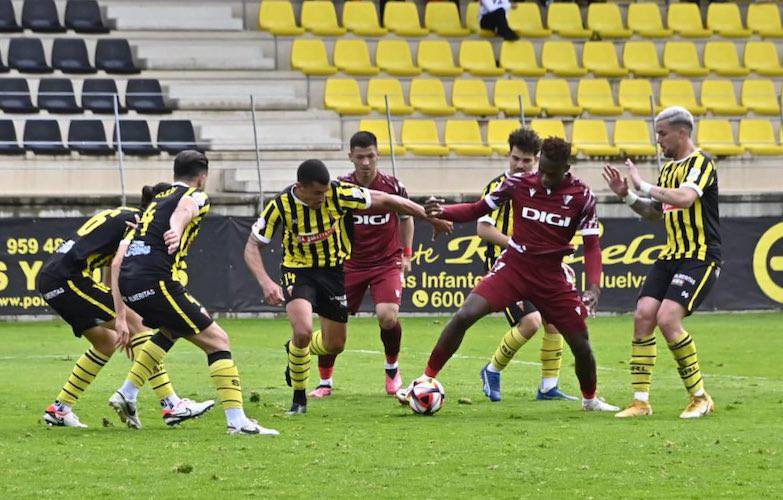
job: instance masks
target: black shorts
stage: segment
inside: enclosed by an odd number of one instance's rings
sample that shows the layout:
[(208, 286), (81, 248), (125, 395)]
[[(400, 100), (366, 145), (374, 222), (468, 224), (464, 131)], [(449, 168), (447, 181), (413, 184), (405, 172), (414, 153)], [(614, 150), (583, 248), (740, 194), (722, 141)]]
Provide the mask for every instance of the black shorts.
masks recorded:
[[(504, 314), (510, 326), (515, 326), (526, 316), (537, 311), (537, 309), (533, 303), (527, 300), (523, 300), (515, 304), (504, 309)], [(496, 260), (489, 260), (485, 260), (485, 271), (489, 272), (492, 268)]]
[(281, 267), (281, 283), (286, 304), (295, 299), (305, 299), (312, 305), (314, 312), (323, 317), (339, 323), (348, 323), (348, 312), (345, 288), (344, 271), (340, 268), (291, 268)]
[(84, 331), (110, 321), (116, 318), (110, 288), (85, 276), (74, 276), (67, 278), (54, 277), (42, 271), (38, 278), (38, 290), (49, 305), (53, 309), (72, 327), (74, 335), (80, 337)]
[(157, 280), (145, 279), (137, 280), (120, 277), (120, 289), (125, 303), (143, 318), (143, 324), (153, 329), (161, 328), (174, 337), (180, 337), (198, 334), (214, 322), (203, 306), (185, 290), (180, 283), (170, 280)]
[(720, 263), (715, 261), (703, 261), (695, 259), (679, 259), (675, 260), (657, 260), (648, 274), (638, 297), (652, 297), (659, 301), (667, 299), (677, 302), (685, 308), (688, 316), (698, 308), (716, 281), (720, 273)]

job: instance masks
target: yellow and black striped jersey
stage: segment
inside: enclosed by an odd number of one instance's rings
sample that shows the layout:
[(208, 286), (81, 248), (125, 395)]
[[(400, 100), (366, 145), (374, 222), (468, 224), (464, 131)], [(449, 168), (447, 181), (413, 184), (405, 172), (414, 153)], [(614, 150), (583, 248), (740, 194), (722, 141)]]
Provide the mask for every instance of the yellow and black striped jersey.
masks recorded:
[(699, 196), (690, 208), (682, 209), (666, 204), (661, 205), (667, 234), (667, 245), (660, 255), (660, 259), (669, 260), (691, 258), (702, 260), (712, 259), (721, 260), (721, 240), (719, 230), (719, 213), (718, 178), (713, 158), (698, 149), (684, 159), (666, 162), (659, 173), (658, 186), (665, 188), (676, 189), (683, 186), (693, 189)]
[[(495, 226), (498, 231), (507, 236), (511, 237), (513, 232), (513, 211), (511, 203), (504, 203), (492, 212), (479, 218), (479, 222), (485, 222)], [(482, 193), (482, 198), (487, 196), (501, 185), (507, 178), (510, 173), (506, 171), (489, 182)], [(485, 253), (485, 260), (492, 265), (499, 257), (503, 249), (497, 245), (488, 244)]]
[(65, 278), (76, 275), (88, 276), (95, 270), (110, 264), (121, 240), (128, 230), (127, 222), (135, 222), (136, 215), (141, 213), (139, 209), (121, 206), (113, 209), (103, 210), (89, 219), (76, 230), (57, 250), (50, 258), (42, 270), (51, 276)]
[(252, 234), (262, 243), (269, 244), (278, 226), (283, 226), (282, 244), (284, 255), (282, 265), (289, 268), (328, 268), (339, 267), (350, 254), (351, 244), (345, 219), (352, 216), (351, 211), (367, 209), (371, 206), (371, 197), (368, 189), (341, 181), (333, 180), (324, 202), (316, 209), (310, 208), (294, 194), (294, 185), (288, 187), (266, 205), (262, 213), (251, 229)]
[[(209, 212), (210, 204), (207, 195), (202, 191), (181, 182), (175, 182), (169, 189), (157, 194), (143, 213), (138, 226), (125, 237), (130, 243), (126, 251), (121, 270), (122, 277), (130, 279), (147, 278), (179, 280), (180, 271), (184, 270), (185, 262), (189, 249), (198, 233), (201, 220)], [(198, 213), (186, 226), (181, 236), (179, 248), (174, 254), (169, 254), (163, 238), (164, 233), (170, 229), (170, 219), (182, 198), (190, 199), (198, 209)]]

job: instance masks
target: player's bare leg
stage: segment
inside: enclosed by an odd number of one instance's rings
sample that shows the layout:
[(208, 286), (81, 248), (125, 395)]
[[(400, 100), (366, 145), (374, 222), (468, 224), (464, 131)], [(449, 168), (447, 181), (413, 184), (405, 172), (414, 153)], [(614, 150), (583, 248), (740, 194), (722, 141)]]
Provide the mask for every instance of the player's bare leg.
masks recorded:
[(657, 325), (657, 313), (662, 303), (653, 297), (640, 297), (637, 303), (634, 319), (634, 331), (632, 343), (632, 353), (630, 363), (630, 368), (634, 393), (632, 402), (623, 410), (615, 415), (619, 418), (626, 418), (652, 415), (653, 411), (649, 399), (649, 393), (653, 371), (657, 355), (657, 349), (655, 337), (655, 329)]
[(386, 360), (385, 365), (385, 389), (388, 394), (393, 395), (401, 388), (403, 383), (398, 364), (398, 359), (400, 351), (402, 330), (398, 317), (399, 313), (399, 305), (395, 303), (381, 303), (376, 305), (375, 311), (377, 316), (380, 329), (380, 337), (384, 347), (384, 352)]

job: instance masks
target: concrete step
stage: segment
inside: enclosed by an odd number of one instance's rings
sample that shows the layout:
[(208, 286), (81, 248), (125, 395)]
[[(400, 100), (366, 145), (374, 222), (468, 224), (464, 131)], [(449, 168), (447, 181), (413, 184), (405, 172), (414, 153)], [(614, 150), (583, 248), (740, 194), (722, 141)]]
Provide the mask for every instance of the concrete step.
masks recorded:
[(179, 2), (175, 3), (139, 2), (128, 3), (122, 2), (103, 2), (106, 10), (106, 17), (113, 21), (118, 30), (149, 30), (172, 31), (217, 30), (243, 30), (241, 12), (236, 12), (232, 5), (219, 3), (201, 3), (197, 6)]

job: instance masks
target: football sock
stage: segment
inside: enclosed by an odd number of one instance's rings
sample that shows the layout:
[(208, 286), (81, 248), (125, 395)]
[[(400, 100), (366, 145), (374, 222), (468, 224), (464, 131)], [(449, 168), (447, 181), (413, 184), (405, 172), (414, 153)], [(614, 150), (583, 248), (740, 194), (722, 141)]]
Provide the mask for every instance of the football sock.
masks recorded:
[(296, 389), (294, 390), (293, 399), (293, 403), (299, 404), (302, 405), (306, 405), (307, 403), (306, 391), (303, 389)]
[(580, 385), (580, 389), (584, 399), (592, 399), (595, 397), (597, 381), (596, 368), (596, 362), (586, 334), (583, 337), (579, 336), (569, 343), (575, 362), (575, 371)]
[(380, 328), (380, 337), (383, 344), (386, 358), (388, 364), (392, 364), (396, 363), (400, 351), (402, 331), (401, 326), (398, 320), (395, 325), (388, 329)]
[(175, 344), (167, 337), (159, 332), (155, 334), (135, 351), (134, 362), (124, 384), (121, 390), (126, 399), (135, 400), (137, 395), (138, 391), (151, 376), (158, 365), (161, 365), (168, 351)]
[[(332, 354), (328, 354), (324, 355), (318, 355), (318, 366), (320, 378), (323, 380), (329, 379), (331, 381), (337, 356)], [(311, 351), (312, 354), (312, 348)]]
[(385, 364), (385, 371), (388, 377), (393, 379), (397, 374), (398, 372), (398, 364), (396, 361), (392, 363), (391, 363), (387, 361)]
[(543, 393), (545, 393), (557, 387), (558, 386), (559, 378), (557, 377), (545, 377), (542, 378), (539, 386), (539, 390)]
[(294, 391), (300, 390), (304, 391), (306, 389), (310, 371), (310, 367), (311, 353), (310, 349), (306, 347), (303, 348), (297, 347), (292, 341), (289, 346), (288, 361), (289, 372)]
[(632, 354), (630, 362), (630, 368), (633, 390), (634, 388), (634, 399), (644, 401), (648, 401), (653, 369), (655, 365), (657, 356), (657, 350), (655, 334), (654, 332), (647, 337), (632, 341)]
[[(153, 368), (153, 372), (148, 380), (157, 397), (163, 405), (165, 399), (172, 397), (176, 398), (176, 403), (179, 399), (176, 395), (167, 372), (163, 364), (158, 364)], [(131, 341), (131, 345), (134, 355), (134, 359), (136, 358), (141, 346), (152, 337), (153, 333), (148, 331), (133, 335)]]
[(678, 366), (678, 371), (685, 387), (692, 396), (699, 396), (703, 394), (703, 378), (699, 367), (695, 342), (687, 331), (683, 331), (682, 335), (673, 341), (667, 344), (672, 353)]
[(241, 409), (243, 405), (242, 393), (238, 371), (229, 351), (218, 351), (212, 353), (207, 356), (209, 366), (210, 376), (217, 391), (222, 406), (224, 410), (231, 409)]
[(83, 393), (96, 377), (102, 368), (108, 361), (110, 356), (100, 353), (96, 348), (91, 347), (78, 359), (69, 377), (57, 396), (56, 401), (69, 407), (73, 406)]
[(327, 386), (332, 387), (333, 383), (333, 379), (331, 378), (321, 378), (319, 384), (319, 386)]
[(322, 330), (316, 330), (312, 335), (310, 343), (309, 350), (310, 354), (321, 356), (331, 354), (327, 349), (324, 341), (323, 334)]
[(513, 326), (505, 333), (491, 360), (491, 365), (499, 372), (505, 369), (517, 352), (527, 341), (518, 330), (516, 326)]
[(227, 408), (224, 410), (227, 422), (227, 425), (231, 426), (235, 428), (241, 428), (246, 422), (247, 418), (242, 408)]
[[(564, 343), (563, 337), (558, 333), (549, 333), (545, 331), (543, 337), (540, 353), (541, 371), (542, 380), (541, 385), (541, 390), (545, 392), (550, 389), (557, 386), (562, 360), (562, 355)], [(555, 384), (545, 390), (544, 386), (544, 380), (553, 378)], [(549, 379), (548, 383), (552, 383)]]

